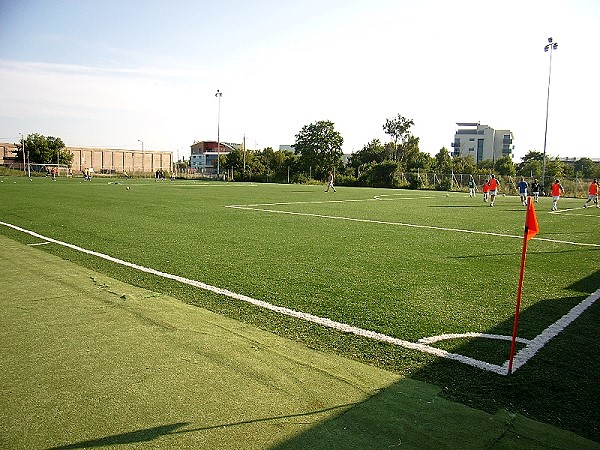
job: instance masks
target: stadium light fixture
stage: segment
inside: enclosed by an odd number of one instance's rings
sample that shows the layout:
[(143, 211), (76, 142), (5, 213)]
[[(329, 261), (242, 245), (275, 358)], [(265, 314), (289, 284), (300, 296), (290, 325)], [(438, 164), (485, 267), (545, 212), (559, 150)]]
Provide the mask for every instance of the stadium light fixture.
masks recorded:
[(219, 178), (220, 170), (220, 106), (222, 94), (218, 89), (215, 95), (218, 99), (218, 117), (217, 136), (218, 140), (217, 144), (217, 175)]
[(556, 50), (558, 46), (558, 43), (554, 42), (551, 36), (548, 40), (548, 44), (544, 47), (544, 51), (550, 53), (549, 60), (549, 74), (548, 78), (547, 99), (546, 112), (545, 129), (543, 150), (542, 173), (542, 187), (545, 193), (545, 181), (546, 159), (546, 149), (547, 139), (548, 123), (549, 101), (550, 87), (551, 77), (552, 55), (553, 50)]

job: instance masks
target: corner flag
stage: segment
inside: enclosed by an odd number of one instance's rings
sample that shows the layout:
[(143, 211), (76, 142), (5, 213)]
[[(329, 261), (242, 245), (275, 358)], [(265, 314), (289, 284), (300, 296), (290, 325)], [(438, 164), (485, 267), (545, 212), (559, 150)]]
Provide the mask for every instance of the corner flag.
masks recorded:
[(510, 353), (507, 372), (508, 376), (512, 373), (513, 363), (518, 329), (518, 325), (520, 309), (524, 276), (526, 258), (527, 246), (528, 241), (538, 233), (539, 229), (538, 223), (532, 198), (528, 196), (528, 201), (526, 214), (524, 234), (522, 253), (518, 290), (517, 295), (516, 310), (514, 319), (513, 330)]
[(531, 197), (528, 197), (527, 211), (526, 215), (525, 228), (526, 239), (529, 240), (535, 236), (539, 232), (539, 228), (536, 214), (533, 202)]

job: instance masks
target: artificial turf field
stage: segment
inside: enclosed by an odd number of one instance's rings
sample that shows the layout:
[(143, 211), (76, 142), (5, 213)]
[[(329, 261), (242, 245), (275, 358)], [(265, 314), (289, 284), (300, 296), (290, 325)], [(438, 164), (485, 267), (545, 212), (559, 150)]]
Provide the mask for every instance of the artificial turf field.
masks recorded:
[[(461, 193), (340, 188), (336, 194), (324, 194), (322, 186), (285, 186), (213, 183), (132, 181), (127, 191), (124, 184), (98, 179), (83, 184), (77, 180), (5, 179), (0, 187), (0, 220), (57, 240), (167, 273), (198, 281), (252, 298), (409, 342), (446, 333), (474, 333), (511, 334), (524, 212), (516, 198), (499, 198), (494, 209)], [(452, 398), (494, 418), (505, 410), (568, 429), (598, 442), (597, 344), (595, 337), (598, 309), (594, 303), (510, 377), (417, 351), (331, 330), (324, 326), (289, 317), (229, 297), (143, 272), (53, 243), (34, 248), (36, 252), (50, 253), (115, 279), (149, 289), (151, 299), (167, 295), (258, 326), (311, 347), (344, 356), (437, 385), (434, 404)], [(542, 199), (538, 205), (541, 239), (530, 241), (520, 336), (532, 340), (576, 305), (591, 297), (600, 284), (594, 256), (599, 253), (594, 225), (600, 216), (596, 209), (582, 210), (582, 200), (561, 199), (559, 214), (549, 214), (549, 199)], [(506, 341), (466, 337), (438, 343), (436, 347), (494, 365), (503, 364), (508, 352)], [(376, 401), (361, 402), (398, 415), (395, 388), (415, 381), (403, 378), (372, 398), (385, 401), (384, 408)], [(187, 422), (183, 419), (128, 428), (118, 433), (99, 433), (53, 443), (64, 445), (93, 439)], [(304, 448), (301, 439), (335, 432), (310, 421), (309, 430), (285, 435), (289, 445)], [(24, 244), (44, 244), (44, 240), (4, 226), (0, 233)], [(433, 430), (448, 419), (425, 419), (428, 428), (419, 432), (431, 437), (431, 447), (438, 447)], [(341, 442), (340, 448), (363, 447), (359, 441)], [(107, 361), (114, 369), (125, 371), (118, 359)], [(365, 437), (374, 429), (368, 424), (357, 435)], [(3, 335), (2, 344), (19, 341)], [(366, 398), (381, 384), (365, 389)], [(257, 441), (256, 449), (274, 445)], [(126, 345), (129, 356), (138, 353)], [(367, 437), (375, 449), (379, 442)], [(486, 447), (481, 441), (472, 448)]]
[(167, 449), (272, 448), (283, 449), (392, 448), (594, 448), (595, 444), (576, 435), (502, 410), (489, 414), (442, 398), (437, 387), (328, 353), (320, 352), (242, 323), (181, 302), (173, 298), (128, 285), (0, 236), (0, 260), (5, 268), (2, 280), (2, 343), (0, 448), (11, 449), (151, 448)]

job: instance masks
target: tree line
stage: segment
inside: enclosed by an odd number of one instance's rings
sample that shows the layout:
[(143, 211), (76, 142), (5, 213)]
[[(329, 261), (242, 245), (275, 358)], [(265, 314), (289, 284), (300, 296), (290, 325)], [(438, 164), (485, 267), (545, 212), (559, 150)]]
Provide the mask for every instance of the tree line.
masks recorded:
[[(472, 156), (452, 156), (446, 147), (442, 147), (433, 157), (419, 149), (419, 138), (410, 131), (415, 122), (399, 114), (391, 119), (386, 119), (382, 129), (391, 139), (385, 143), (376, 138), (364, 145), (362, 149), (354, 153), (345, 162), (342, 150), (343, 138), (330, 121), (319, 121), (304, 126), (296, 136), (294, 151), (275, 151), (271, 148), (244, 154), (243, 150), (236, 150), (223, 157), (222, 166), (234, 173), (234, 179), (282, 182), (307, 182), (311, 180), (324, 181), (329, 170), (335, 171), (337, 184), (378, 187), (419, 187), (419, 177), (410, 177), (410, 174), (427, 173), (481, 175), (495, 174), (508, 177), (523, 176), (541, 180), (544, 157), (543, 152), (529, 151), (519, 163), (514, 163), (510, 154), (494, 160), (484, 160), (477, 163)], [(574, 178), (600, 178), (600, 165), (589, 158), (582, 158), (572, 163), (565, 163), (558, 157), (551, 158), (546, 156), (545, 184), (549, 185), (553, 179)]]
[[(410, 131), (415, 122), (399, 114), (394, 118), (386, 119), (382, 127), (389, 139), (387, 143), (375, 138), (345, 160), (342, 148), (344, 140), (331, 121), (319, 121), (303, 126), (295, 137), (294, 151), (273, 149), (269, 147), (262, 150), (248, 151), (237, 149), (220, 156), (220, 165), (236, 180), (304, 183), (314, 181), (323, 182), (330, 170), (336, 174), (336, 184), (377, 187), (419, 187), (419, 177), (411, 177), (410, 174), (427, 173), (480, 175), (519, 176), (541, 179), (544, 156), (541, 152), (530, 150), (519, 163), (514, 163), (510, 155), (493, 160), (484, 160), (477, 163), (472, 156), (452, 156), (446, 147), (442, 147), (433, 157), (419, 149), (419, 138)], [(66, 148), (62, 139), (34, 134), (29, 134), (22, 144), (17, 144), (17, 157), (23, 161), (23, 143), (28, 164), (71, 164), (73, 156)], [(546, 156), (546, 186), (555, 178), (600, 178), (600, 165), (589, 158), (582, 158), (571, 163), (564, 163), (559, 157), (551, 158)], [(178, 167), (184, 169), (186, 164), (178, 161)]]

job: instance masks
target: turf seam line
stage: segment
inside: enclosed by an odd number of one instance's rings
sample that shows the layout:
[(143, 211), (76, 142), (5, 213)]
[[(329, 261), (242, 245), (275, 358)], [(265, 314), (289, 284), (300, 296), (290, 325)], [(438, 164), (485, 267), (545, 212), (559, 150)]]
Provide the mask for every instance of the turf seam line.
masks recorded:
[[(87, 254), (150, 274), (175, 281), (248, 303), (278, 313), (310, 322), (346, 333), (368, 338), (413, 350), (419, 351), (466, 364), (481, 369), (503, 375), (508, 375), (508, 360), (501, 366), (459, 354), (453, 353), (418, 342), (416, 343), (396, 338), (377, 332), (356, 327), (326, 318), (279, 306), (241, 294), (176, 275), (167, 273), (126, 261), (101, 253), (51, 238), (15, 225), (0, 221), (0, 224), (29, 235)], [(524, 365), (532, 357), (548, 342), (572, 322), (600, 297), (600, 287), (596, 292), (573, 308), (559, 320), (548, 327), (529, 344), (515, 355), (513, 372)]]

